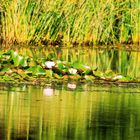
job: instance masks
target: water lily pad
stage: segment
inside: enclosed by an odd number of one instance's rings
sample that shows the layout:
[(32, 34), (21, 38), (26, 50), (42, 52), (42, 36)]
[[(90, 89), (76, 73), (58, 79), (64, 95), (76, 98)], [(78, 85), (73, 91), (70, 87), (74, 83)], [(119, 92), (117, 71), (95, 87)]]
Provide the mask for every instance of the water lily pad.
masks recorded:
[(59, 79), (61, 79), (61, 76), (56, 73), (53, 73), (53, 77)]
[(93, 75), (98, 78), (100, 78), (104, 76), (104, 73), (100, 71), (93, 71)]
[(12, 73), (12, 70), (9, 68), (4, 68), (0, 71), (3, 73)]
[(11, 50), (9, 50), (5, 52), (4, 51), (3, 55), (10, 55), (15, 51)]
[(20, 62), (20, 65), (23, 67), (27, 67), (28, 65), (27, 60), (28, 62), (28, 57), (23, 57)]
[(52, 70), (46, 70), (46, 77), (50, 77), (51, 79), (52, 75)]
[(17, 73), (12, 73), (11, 77), (12, 77), (17, 80), (17, 79), (22, 80), (22, 77)]
[(93, 75), (93, 71), (90, 69), (87, 70), (83, 73), (86, 75)]
[(67, 68), (66, 65), (65, 66), (63, 62), (59, 62), (57, 65), (58, 68), (62, 70), (62, 69), (66, 69)]
[(38, 66), (34, 66), (27, 69), (27, 73), (31, 73), (33, 75), (37, 75), (35, 76), (41, 75), (45, 75), (46, 73), (46, 72), (41, 66), (37, 65)]
[(92, 68), (90, 68), (90, 67), (82, 64), (78, 62), (74, 62), (72, 65), (73, 68), (80, 69), (83, 71), (85, 71)]
[(112, 70), (109, 70), (105, 72), (104, 75), (106, 78), (112, 78), (116, 75), (115, 74)]
[(22, 56), (17, 53), (18, 52), (12, 51), (11, 52), (11, 59), (13, 62), (15, 67), (22, 66), (22, 67), (26, 67), (27, 65), (27, 61), (28, 57), (26, 56)]
[(86, 75), (84, 76), (87, 81), (91, 81), (95, 80), (95, 77), (90, 75)]
[(3, 76), (3, 80), (8, 81), (12, 81), (13, 79), (11, 76), (5, 75)]

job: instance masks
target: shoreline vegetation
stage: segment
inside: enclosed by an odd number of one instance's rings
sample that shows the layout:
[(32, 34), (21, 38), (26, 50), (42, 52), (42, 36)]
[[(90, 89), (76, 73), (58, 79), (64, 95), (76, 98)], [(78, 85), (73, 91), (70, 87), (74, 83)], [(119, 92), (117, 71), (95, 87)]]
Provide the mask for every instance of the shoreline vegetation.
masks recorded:
[(10, 50), (10, 51), (3, 52), (5, 51), (0, 51), (0, 83), (8, 83), (6, 82), (15, 83), (38, 84), (43, 85), (44, 83), (44, 85), (48, 82), (67, 82), (71, 81), (75, 82), (84, 83), (88, 82), (91, 83), (95, 83), (99, 82), (100, 83), (104, 82), (109, 83), (139, 83), (140, 81), (140, 80), (135, 78), (128, 75), (113, 72), (112, 70), (108, 70), (104, 72), (100, 71), (97, 67), (91, 68), (90, 66), (78, 63), (73, 63), (65, 61), (57, 60), (53, 60), (50, 58), (44, 58), (36, 59), (27, 55), (21, 55), (15, 51), (14, 50)]
[(39, 0), (35, 1), (35, 0), (0, 0), (0, 43), (8, 45), (19, 44), (29, 44), (46, 45), (50, 44), (54, 45), (67, 44), (83, 44), (87, 45), (110, 44), (122, 43), (131, 44), (135, 44), (140, 43), (140, 5), (138, 0), (122, 0), (118, 1), (110, 0), (76, 0)]

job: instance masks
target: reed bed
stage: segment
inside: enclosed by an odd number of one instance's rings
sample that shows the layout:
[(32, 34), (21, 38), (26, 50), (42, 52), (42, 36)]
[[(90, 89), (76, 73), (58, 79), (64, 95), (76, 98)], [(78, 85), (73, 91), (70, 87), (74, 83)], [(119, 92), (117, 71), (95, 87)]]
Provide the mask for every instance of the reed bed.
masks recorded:
[(31, 44), (29, 43), (46, 44), (50, 43), (59, 44), (76, 44), (74, 43), (83, 44), (81, 43), (90, 44), (104, 44), (127, 43), (139, 43), (140, 37), (140, 6), (138, 0), (117, 0), (119, 1), (111, 0), (54, 0), (11, 0), (1, 0), (0, 5), (0, 28), (1, 34), (0, 41), (10, 44), (17, 43), (24, 43)]

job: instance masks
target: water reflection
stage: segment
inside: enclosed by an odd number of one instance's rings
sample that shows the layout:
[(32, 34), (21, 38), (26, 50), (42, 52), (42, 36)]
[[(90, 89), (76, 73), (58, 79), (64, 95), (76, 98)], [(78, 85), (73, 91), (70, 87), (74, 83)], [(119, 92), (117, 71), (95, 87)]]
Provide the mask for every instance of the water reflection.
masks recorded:
[(0, 139), (5, 140), (23, 139), (48, 140), (65, 140), (69, 139), (80, 140), (100, 140), (104, 139), (109, 140), (132, 140), (132, 139), (136, 140), (140, 139), (140, 93), (140, 88), (127, 86), (123, 87), (115, 86), (102, 86), (98, 85), (94, 86), (89, 85), (77, 86), (75, 90), (67, 90), (67, 85), (62, 85), (59, 89), (48, 85), (45, 87), (30, 86), (24, 87), (25, 91), (21, 90), (23, 87), (19, 85), (18, 90), (9, 90), (12, 88), (7, 88), (2, 85), (0, 88)]
[(43, 94), (46, 96), (52, 96), (54, 93), (54, 89), (50, 87), (45, 87), (43, 90)]
[(68, 83), (67, 85), (68, 89), (74, 90), (74, 88), (75, 90), (77, 85), (74, 83)]

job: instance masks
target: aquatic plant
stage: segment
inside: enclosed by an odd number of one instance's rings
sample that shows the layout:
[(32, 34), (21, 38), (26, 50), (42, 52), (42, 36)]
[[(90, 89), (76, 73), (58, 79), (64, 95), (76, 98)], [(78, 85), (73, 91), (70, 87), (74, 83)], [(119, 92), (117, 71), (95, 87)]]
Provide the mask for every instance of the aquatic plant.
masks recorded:
[[(123, 75), (120, 73), (115, 73), (111, 70), (104, 72), (97, 70), (97, 68), (91, 69), (90, 67), (86, 66), (83, 64), (75, 63), (71, 63), (63, 61), (58, 60), (60, 61), (55, 60), (53, 61), (41, 58), (36, 60), (31, 57), (18, 54), (16, 51), (10, 50), (11, 51), (4, 52), (0, 51), (0, 82), (15, 82), (36, 83), (42, 82), (44, 83), (47, 81), (52, 81), (55, 79), (59, 80), (64, 81), (74, 80), (80, 82), (87, 82), (85, 81), (93, 82), (96, 80), (101, 80), (111, 82), (139, 82), (136, 79), (127, 75)], [(48, 67), (48, 63), (51, 64), (51, 68), (50, 65)]]
[(140, 25), (139, 12), (139, 5), (138, 0), (127, 0), (123, 1), (105, 0), (100, 1), (94, 0), (93, 1), (89, 0), (54, 0), (45, 0), (47, 1), (39, 0), (17, 0), (9, 1), (1, 0), (0, 5), (0, 23), (2, 35), (2, 39), (6, 44), (21, 43), (26, 43), (49, 44), (47, 43), (56, 44), (82, 43), (89, 44), (93, 44), (124, 43), (134, 43), (139, 42), (140, 38), (140, 33), (139, 29)]

